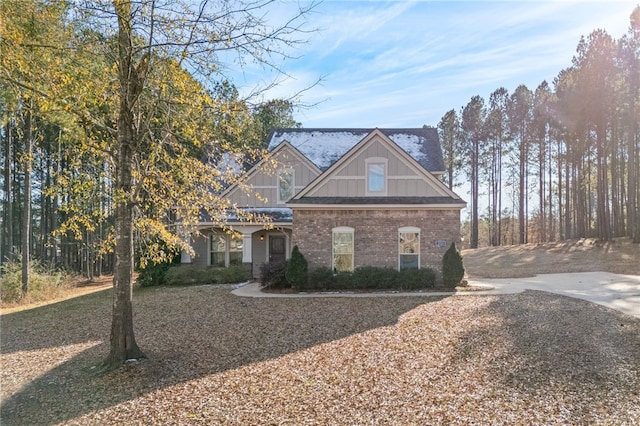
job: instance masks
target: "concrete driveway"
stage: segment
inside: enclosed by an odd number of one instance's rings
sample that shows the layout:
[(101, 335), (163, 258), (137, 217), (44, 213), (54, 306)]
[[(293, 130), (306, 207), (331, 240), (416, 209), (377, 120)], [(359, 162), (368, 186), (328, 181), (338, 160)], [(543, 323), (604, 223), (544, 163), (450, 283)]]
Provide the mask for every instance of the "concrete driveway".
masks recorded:
[(469, 280), (469, 285), (480, 286), (490, 286), (492, 290), (473, 292), (477, 294), (500, 294), (517, 293), (528, 289), (545, 291), (571, 297), (579, 298), (606, 306), (636, 317), (640, 318), (640, 276), (634, 275), (623, 275), (606, 272), (586, 272), (582, 273), (543, 274), (532, 277), (522, 278), (492, 279), (477, 279)]
[[(640, 318), (640, 276), (634, 275), (622, 275), (605, 272), (587, 272), (583, 273), (543, 274), (534, 277), (498, 279), (469, 279), (469, 284), (476, 288), (472, 291), (444, 292), (405, 292), (364, 293), (334, 292), (308, 293), (296, 293), (290, 294), (261, 292), (259, 283), (251, 283), (232, 290), (235, 295), (247, 297), (271, 297), (286, 298), (309, 297), (378, 297), (421, 296), (478, 295), (505, 294), (518, 293), (528, 289), (546, 291), (566, 296), (578, 298), (603, 305), (633, 316)], [(478, 288), (487, 287), (485, 291)]]

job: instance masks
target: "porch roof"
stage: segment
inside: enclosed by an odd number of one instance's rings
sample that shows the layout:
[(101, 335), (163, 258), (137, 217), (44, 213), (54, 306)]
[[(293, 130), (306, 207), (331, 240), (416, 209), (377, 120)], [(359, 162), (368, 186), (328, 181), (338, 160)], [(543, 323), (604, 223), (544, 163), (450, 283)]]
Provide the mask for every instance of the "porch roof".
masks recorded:
[[(253, 207), (246, 207), (237, 209), (249, 215), (259, 216), (273, 223), (292, 223), (293, 219), (292, 209), (287, 207), (265, 207), (261, 208)], [(226, 216), (221, 220), (223, 221), (217, 220), (215, 222), (230, 223), (249, 223), (243, 215), (238, 215), (235, 210), (228, 210)], [(201, 217), (201, 222), (206, 223), (214, 222), (208, 213), (203, 210)]]

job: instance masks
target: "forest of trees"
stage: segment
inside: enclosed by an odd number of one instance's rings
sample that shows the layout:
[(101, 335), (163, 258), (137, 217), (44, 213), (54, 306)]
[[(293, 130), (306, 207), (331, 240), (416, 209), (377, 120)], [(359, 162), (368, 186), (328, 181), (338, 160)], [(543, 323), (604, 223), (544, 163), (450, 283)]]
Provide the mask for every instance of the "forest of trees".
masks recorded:
[[(0, 262), (21, 261), (22, 257), (89, 277), (113, 273), (114, 261), (114, 153), (110, 148), (118, 105), (111, 100), (114, 88), (104, 84), (114, 80), (113, 68), (117, 61), (113, 46), (104, 46), (106, 35), (90, 29), (86, 23), (71, 20), (70, 9), (61, 2), (27, 1), (3, 1), (2, 14), (3, 20), (0, 71), (0, 142), (2, 204), (0, 208)], [(145, 93), (145, 114), (152, 115), (157, 128), (150, 122), (146, 131), (159, 133), (151, 138), (177, 137), (193, 158), (217, 158), (222, 150), (259, 153), (270, 130), (276, 127), (300, 127), (293, 117), (293, 101), (280, 99), (254, 102), (242, 98), (233, 83), (221, 78), (205, 89), (191, 73), (172, 60), (158, 57), (156, 63), (157, 82), (163, 80), (163, 87), (152, 87), (149, 91), (167, 91), (156, 99)], [(140, 237), (138, 251), (158, 242)], [(66, 43), (80, 46), (72, 53), (63, 53)], [(188, 97), (199, 98), (201, 105), (190, 105)], [(203, 138), (212, 141), (210, 145), (202, 144)], [(155, 170), (156, 176), (167, 170)]]
[[(230, 208), (240, 217), (248, 215), (218, 195), (224, 187), (239, 179), (238, 166), (263, 158), (266, 133), (273, 126), (297, 126), (292, 117), (293, 105), (287, 100), (268, 100), (250, 104), (226, 78), (222, 70), (230, 65), (239, 69), (248, 61), (279, 74), (293, 47), (304, 41), (304, 17), (316, 4), (293, 5), (284, 13), (268, 18), (267, 12), (274, 0), (231, 0), (223, 2), (177, 2), (173, 0), (94, 0), (90, 1), (4, 0), (0, 4), (0, 101), (3, 178), (1, 260), (21, 261), (23, 296), (29, 294), (31, 260), (89, 275), (113, 272), (112, 316), (109, 354), (104, 364), (107, 368), (121, 365), (125, 360), (145, 357), (134, 338), (132, 297), (134, 265), (167, 262), (182, 250), (192, 250), (185, 238), (204, 212), (223, 227)], [(252, 92), (259, 95), (276, 82)]]
[[(625, 235), (640, 240), (640, 8), (632, 12), (628, 33), (617, 41), (599, 29), (580, 41), (571, 67), (560, 71), (552, 83), (542, 82), (534, 91), (521, 84), (512, 94), (502, 86), (490, 94), (488, 101), (476, 95), (460, 111), (448, 110), (438, 125), (446, 165), (445, 182), (454, 189), (462, 177), (470, 183), (469, 222), (465, 228), (465, 241), (470, 247), (550, 241), (569, 238), (592, 237), (607, 240)], [(91, 276), (114, 272), (114, 162), (109, 148), (118, 106), (113, 101), (115, 35), (81, 23), (83, 16), (72, 16), (62, 2), (28, 1), (5, 1), (2, 6), (4, 22), (0, 55), (0, 156), (2, 160), (0, 220), (0, 261), (20, 261), (20, 256)], [(182, 139), (192, 157), (211, 157), (224, 147), (261, 148), (270, 129), (277, 127), (300, 126), (293, 117), (293, 104), (287, 100), (274, 100), (252, 104), (242, 98), (232, 83), (221, 78), (205, 89), (196, 79), (197, 64), (191, 64), (192, 74), (173, 58), (154, 57), (156, 77), (145, 90), (142, 106), (154, 120), (146, 124), (155, 141), (168, 134)], [(197, 117), (185, 97), (196, 93), (207, 109)], [(194, 131), (216, 142), (216, 146), (200, 146), (192, 140)], [(157, 240), (140, 240), (138, 250), (158, 244)], [(61, 52), (68, 43), (78, 46), (73, 55)], [(157, 177), (166, 170), (147, 171)], [(151, 98), (164, 90), (163, 97)]]
[(590, 237), (609, 242), (616, 237), (631, 237), (636, 244), (640, 241), (640, 6), (632, 12), (628, 33), (617, 41), (601, 29), (580, 40), (570, 67), (561, 70), (550, 86), (545, 80), (533, 90), (521, 84), (512, 94), (502, 86), (490, 94), (488, 102), (477, 94), (458, 112), (450, 110), (442, 118), (438, 126), (446, 165), (445, 182), (453, 189), (462, 178), (470, 184), (468, 206), (470, 216), (463, 230), (466, 247), (507, 245)]

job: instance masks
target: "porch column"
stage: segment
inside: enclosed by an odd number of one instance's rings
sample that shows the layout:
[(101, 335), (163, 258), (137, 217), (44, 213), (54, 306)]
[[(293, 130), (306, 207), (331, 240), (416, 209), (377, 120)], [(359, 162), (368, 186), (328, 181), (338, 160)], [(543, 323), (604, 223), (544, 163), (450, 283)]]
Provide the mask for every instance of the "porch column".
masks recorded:
[[(192, 263), (192, 259), (190, 254), (188, 251), (183, 248), (181, 251), (181, 254), (180, 263), (184, 264), (188, 264)], [(186, 247), (190, 247), (191, 245), (191, 238), (190, 234), (186, 233), (186, 232), (179, 228), (178, 231), (181, 236), (182, 241), (183, 240), (185, 248)]]
[(191, 256), (186, 250), (182, 250), (181, 252), (181, 256), (180, 263), (184, 264), (188, 264), (192, 263)]

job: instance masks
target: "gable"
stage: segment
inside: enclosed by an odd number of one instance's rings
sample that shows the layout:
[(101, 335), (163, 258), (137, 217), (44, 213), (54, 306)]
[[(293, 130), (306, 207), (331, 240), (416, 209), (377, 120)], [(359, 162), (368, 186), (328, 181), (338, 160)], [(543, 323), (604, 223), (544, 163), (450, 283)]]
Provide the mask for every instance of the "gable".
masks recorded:
[(318, 168), (298, 151), (288, 143), (283, 143), (255, 166), (247, 172), (246, 176), (240, 182), (233, 185), (221, 195), (227, 198), (231, 203), (241, 207), (284, 207), (285, 200), (279, 199), (278, 188), (278, 180), (282, 172), (291, 173), (293, 177), (293, 191), (294, 195), (316, 178), (321, 172)]
[[(431, 198), (441, 200), (448, 199), (462, 201), (418, 162), (414, 157), (410, 155), (382, 132), (376, 129), (363, 139), (292, 200), (293, 203), (303, 203), (305, 199), (328, 200), (337, 197), (352, 199), (357, 198), (376, 198), (384, 197), (388, 200), (396, 200), (400, 197), (418, 199)], [(378, 179), (384, 179), (382, 185)]]

